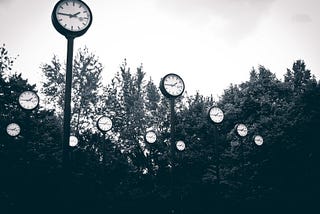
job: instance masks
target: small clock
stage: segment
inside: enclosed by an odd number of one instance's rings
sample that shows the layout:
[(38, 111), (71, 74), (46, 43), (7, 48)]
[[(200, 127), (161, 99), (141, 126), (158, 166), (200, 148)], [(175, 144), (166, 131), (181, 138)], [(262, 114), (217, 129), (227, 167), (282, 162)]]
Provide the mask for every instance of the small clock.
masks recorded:
[(222, 122), (224, 118), (224, 114), (222, 110), (220, 108), (216, 107), (211, 107), (209, 110), (209, 117), (212, 122), (216, 123), (220, 123)]
[(241, 137), (245, 137), (248, 133), (248, 131), (247, 127), (243, 124), (237, 124), (236, 127), (237, 134)]
[(168, 97), (169, 98), (175, 98), (180, 96), (183, 94), (185, 87), (183, 79), (178, 75), (176, 74), (171, 73), (169, 74), (168, 74), (161, 79), (160, 86), (160, 90), (164, 96)]
[(263, 144), (263, 140), (262, 136), (258, 135), (255, 135), (254, 137), (254, 141), (256, 145), (261, 146)]
[(104, 133), (110, 130), (111, 129), (113, 124), (112, 125), (112, 121), (109, 117), (105, 116), (101, 116), (98, 120), (97, 123), (97, 127), (100, 131)]
[(23, 91), (25, 92), (21, 93), (18, 99), (19, 104), (23, 109), (28, 110), (32, 110), (36, 108), (39, 104), (39, 98), (37, 94), (35, 92), (31, 91)]
[(176, 146), (177, 150), (181, 151), (185, 150), (185, 145), (184, 141), (180, 140), (176, 142)]
[(78, 145), (78, 138), (75, 136), (70, 136), (69, 141), (69, 145), (70, 147), (74, 147)]
[(83, 1), (79, 0), (60, 0), (55, 6), (52, 13), (52, 22), (57, 31), (63, 35), (67, 37), (72, 37), (70, 38), (78, 37), (84, 34), (88, 29), (91, 25), (92, 21), (92, 14), (90, 9)]
[(20, 126), (18, 124), (14, 123), (10, 123), (7, 127), (6, 130), (7, 134), (12, 137), (15, 137), (19, 135), (21, 130)]
[(148, 131), (145, 136), (145, 139), (148, 143), (152, 144), (156, 142), (157, 138), (156, 133), (153, 131)]

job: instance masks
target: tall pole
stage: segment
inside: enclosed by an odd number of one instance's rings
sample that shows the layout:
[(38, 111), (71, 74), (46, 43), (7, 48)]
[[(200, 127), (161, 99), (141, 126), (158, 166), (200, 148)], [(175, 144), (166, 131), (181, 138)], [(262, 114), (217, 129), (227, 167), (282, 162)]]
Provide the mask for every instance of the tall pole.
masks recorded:
[(63, 134), (63, 146), (62, 144), (63, 150), (63, 163), (64, 169), (68, 167), (70, 163), (70, 159), (69, 155), (70, 151), (69, 143), (70, 133), (71, 110), (71, 102), (72, 76), (73, 58), (73, 54), (74, 38), (72, 37), (67, 37), (67, 43), (68, 41), (67, 48), (67, 58), (66, 75), (65, 92), (64, 109), (64, 113)]
[(216, 162), (215, 164), (216, 166), (216, 172), (217, 180), (216, 178), (217, 191), (218, 189), (217, 194), (219, 195), (220, 176), (220, 161), (218, 147), (219, 143), (218, 145), (218, 133), (217, 133), (218, 131), (216, 125), (214, 125), (214, 154)]
[(174, 141), (175, 143), (175, 110), (174, 108), (175, 100), (176, 99), (172, 98), (170, 100), (170, 142), (170, 152), (171, 164), (173, 165), (174, 158), (175, 146)]

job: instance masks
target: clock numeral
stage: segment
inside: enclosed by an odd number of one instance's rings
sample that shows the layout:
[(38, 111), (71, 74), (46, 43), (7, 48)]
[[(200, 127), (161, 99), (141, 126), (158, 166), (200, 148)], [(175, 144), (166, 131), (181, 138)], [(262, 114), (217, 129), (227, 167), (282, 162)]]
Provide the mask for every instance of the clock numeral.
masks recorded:
[(81, 28), (78, 26), (77, 27), (80, 31)]
[(63, 10), (65, 8), (62, 6), (59, 7)]
[(71, 26), (71, 30), (73, 30), (73, 26)]
[(87, 13), (87, 11), (83, 11), (83, 13)]
[(75, 2), (73, 0), (73, 6), (75, 6)]
[(86, 25), (86, 23), (81, 23), (84, 25)]

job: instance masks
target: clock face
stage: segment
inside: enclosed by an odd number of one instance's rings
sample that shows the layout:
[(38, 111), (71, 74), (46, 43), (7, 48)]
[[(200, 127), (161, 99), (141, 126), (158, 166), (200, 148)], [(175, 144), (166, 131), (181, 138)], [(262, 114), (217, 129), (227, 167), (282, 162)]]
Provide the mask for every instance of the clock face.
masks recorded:
[(12, 123), (8, 125), (6, 129), (8, 135), (13, 136), (11, 137), (15, 137), (19, 135), (21, 130), (19, 125), (15, 123)]
[(216, 107), (211, 107), (209, 111), (209, 116), (211, 120), (215, 123), (220, 123), (222, 122), (224, 118), (224, 114), (222, 110), (220, 108)]
[(157, 137), (154, 131), (148, 131), (145, 136), (146, 141), (151, 144), (155, 143), (157, 139)]
[(176, 147), (179, 151), (183, 151), (185, 148), (185, 143), (184, 142), (180, 140), (181, 141), (177, 141), (176, 143)]
[(258, 135), (257, 134), (254, 138), (254, 141), (256, 145), (261, 146), (263, 144), (263, 140), (262, 136)]
[(69, 141), (69, 145), (72, 147), (74, 147), (78, 145), (78, 138), (74, 136), (70, 136)]
[(181, 77), (175, 74), (167, 74), (163, 79), (163, 88), (166, 94), (167, 93), (169, 96), (176, 97), (181, 96), (184, 91), (184, 87), (185, 89), (184, 83)]
[(105, 116), (103, 116), (99, 118), (97, 122), (97, 126), (100, 131), (105, 132), (109, 131), (112, 127), (112, 121), (109, 117)]
[(243, 124), (238, 124), (236, 128), (236, 130), (239, 136), (243, 137), (247, 135), (248, 134), (248, 130), (246, 126)]
[(35, 92), (31, 91), (26, 91), (22, 93), (21, 93), (18, 100), (19, 101), (19, 105), (24, 109), (28, 110), (32, 110), (36, 108), (38, 106), (39, 102), (39, 98), (37, 94)]
[[(58, 25), (67, 31), (75, 33), (88, 30), (87, 29), (91, 25), (92, 19), (92, 15), (90, 10), (88, 6), (83, 2), (79, 0), (62, 0), (57, 3), (53, 12), (54, 25), (56, 24)], [(56, 29), (60, 32), (61, 34), (60, 30)]]

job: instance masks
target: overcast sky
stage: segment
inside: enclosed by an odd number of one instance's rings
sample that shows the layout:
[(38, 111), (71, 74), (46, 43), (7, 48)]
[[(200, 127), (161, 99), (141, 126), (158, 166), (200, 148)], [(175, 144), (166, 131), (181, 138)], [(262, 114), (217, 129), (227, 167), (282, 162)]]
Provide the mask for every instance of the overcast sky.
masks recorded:
[[(118, 69), (125, 57), (129, 66), (133, 69), (143, 63), (144, 71), (158, 84), (161, 77), (168, 73), (177, 73), (184, 79), (188, 94), (193, 94), (197, 91), (205, 95), (220, 95), (231, 83), (238, 84), (249, 79), (250, 68), (263, 65), (282, 78), (287, 68), (291, 68), (294, 61), (300, 59), (305, 60), (307, 66), (319, 81), (320, 73), (320, 0), (112, 0), (85, 0), (93, 12), (93, 21), (92, 25), (86, 34), (75, 39), (75, 50), (81, 47), (88, 46), (89, 50), (97, 55), (104, 66), (104, 80), (106, 84)], [(55, 53), (61, 60), (66, 61), (66, 39), (55, 30), (51, 22), (51, 11), (58, 0), (0, 0), (0, 42), (5, 44), (11, 55), (19, 55), (15, 63), (14, 70), (20, 73), (32, 83), (38, 83), (41, 77), (40, 63), (49, 63)]]

